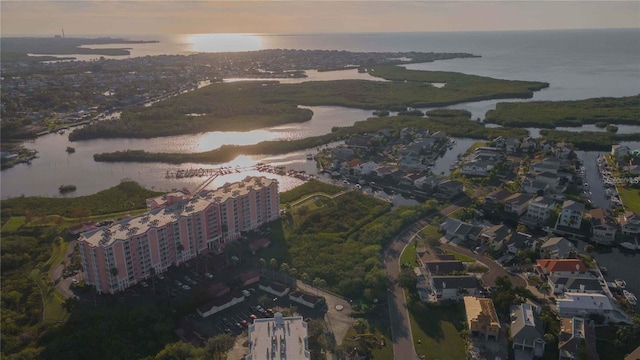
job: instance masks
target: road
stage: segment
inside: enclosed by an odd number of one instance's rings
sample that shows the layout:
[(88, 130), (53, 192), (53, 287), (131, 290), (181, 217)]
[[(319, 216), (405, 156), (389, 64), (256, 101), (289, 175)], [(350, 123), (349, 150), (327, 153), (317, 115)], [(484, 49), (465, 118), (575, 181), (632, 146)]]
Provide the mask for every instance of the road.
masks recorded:
[(410, 243), (413, 238), (419, 230), (428, 225), (427, 220), (421, 220), (406, 229), (398, 236), (394, 240), (386, 251), (384, 257), (387, 276), (387, 280), (390, 285), (388, 292), (388, 301), (393, 345), (394, 359), (404, 359), (409, 360), (418, 358), (414, 348), (412, 337), (407, 305), (403, 290), (398, 284), (399, 270), (400, 272), (399, 262), (400, 256), (405, 246)]

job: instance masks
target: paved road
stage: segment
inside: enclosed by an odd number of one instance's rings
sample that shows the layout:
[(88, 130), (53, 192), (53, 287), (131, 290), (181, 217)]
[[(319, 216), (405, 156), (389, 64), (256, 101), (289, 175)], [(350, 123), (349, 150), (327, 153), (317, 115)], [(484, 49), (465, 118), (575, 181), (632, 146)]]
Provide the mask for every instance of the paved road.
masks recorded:
[(388, 292), (388, 300), (394, 356), (394, 359), (404, 359), (409, 360), (418, 358), (414, 348), (410, 325), (407, 305), (403, 290), (398, 284), (399, 270), (399, 261), (400, 255), (406, 245), (410, 243), (413, 238), (420, 229), (428, 225), (427, 220), (420, 220), (408, 228), (395, 238), (385, 253), (385, 264), (387, 275), (387, 279), (390, 285)]

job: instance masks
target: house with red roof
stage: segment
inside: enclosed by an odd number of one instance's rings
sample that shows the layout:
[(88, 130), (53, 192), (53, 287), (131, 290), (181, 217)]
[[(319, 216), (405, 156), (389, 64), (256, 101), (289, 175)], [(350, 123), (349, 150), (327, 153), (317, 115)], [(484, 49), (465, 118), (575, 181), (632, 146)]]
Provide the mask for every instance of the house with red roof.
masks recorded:
[(587, 268), (581, 259), (538, 259), (535, 267), (537, 272), (549, 276), (554, 275), (552, 276), (574, 277), (587, 274)]

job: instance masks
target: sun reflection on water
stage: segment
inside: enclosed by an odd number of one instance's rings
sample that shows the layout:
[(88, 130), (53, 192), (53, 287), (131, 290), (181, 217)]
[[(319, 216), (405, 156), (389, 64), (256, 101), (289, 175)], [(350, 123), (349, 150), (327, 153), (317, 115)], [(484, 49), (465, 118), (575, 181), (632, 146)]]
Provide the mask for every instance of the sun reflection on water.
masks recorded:
[(261, 50), (263, 47), (263, 41), (261, 35), (238, 33), (215, 33), (211, 34), (194, 34), (188, 35), (185, 42), (190, 44), (190, 51), (199, 52), (227, 52), (250, 51)]

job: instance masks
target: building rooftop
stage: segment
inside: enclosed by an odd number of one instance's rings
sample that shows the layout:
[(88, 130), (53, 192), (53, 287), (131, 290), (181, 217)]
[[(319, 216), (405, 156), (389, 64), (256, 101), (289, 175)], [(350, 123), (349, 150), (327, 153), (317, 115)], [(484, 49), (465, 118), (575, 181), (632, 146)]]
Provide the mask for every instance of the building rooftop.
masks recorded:
[(531, 195), (530, 194), (516, 193), (512, 195), (505, 199), (505, 203), (513, 203), (517, 206), (524, 204), (531, 199)]
[(607, 226), (615, 228), (618, 227), (612, 214), (609, 210), (601, 208), (597, 208), (590, 211), (591, 222), (592, 226)]
[(232, 184), (228, 183), (215, 190), (202, 192), (194, 196), (187, 196), (182, 192), (169, 193), (163, 201), (161, 196), (150, 200), (164, 202), (171, 196), (182, 194), (181, 200), (174, 204), (158, 207), (150, 210), (146, 213), (133, 217), (123, 219), (108, 226), (99, 228), (86, 232), (81, 235), (89, 245), (106, 247), (118, 240), (125, 240), (133, 236), (144, 234), (152, 227), (162, 227), (177, 221), (182, 217), (190, 216), (203, 210), (213, 203), (223, 203), (230, 198), (248, 194), (252, 190), (268, 186), (277, 180), (260, 177), (248, 177), (243, 180)]
[(551, 272), (560, 272), (558, 271), (567, 272), (586, 272), (587, 269), (582, 260), (578, 259), (537, 259), (537, 265)]
[(496, 313), (494, 305), (491, 299), (485, 298), (479, 298), (472, 296), (465, 296), (464, 299), (465, 309), (467, 316), (467, 321), (470, 323), (472, 320), (477, 319), (482, 315), (482, 317), (488, 320), (487, 322), (500, 328), (500, 323)]
[(598, 294), (594, 294), (574, 293), (568, 292), (564, 294), (564, 298), (557, 299), (558, 310), (565, 309), (594, 310), (602, 310), (609, 311), (613, 310), (612, 304), (606, 295)]
[(570, 200), (565, 200), (563, 203), (562, 207), (563, 211), (565, 209), (569, 209), (573, 211), (579, 212), (583, 212), (585, 207), (584, 204)]
[(307, 348), (308, 344), (308, 328), (302, 317), (283, 317), (282, 313), (279, 312), (274, 314), (274, 318), (256, 319), (252, 325), (248, 328), (249, 348), (249, 354), (244, 359), (249, 360), (264, 359), (295, 360), (310, 359), (310, 354)]
[(529, 336), (535, 335), (540, 338), (542, 338), (544, 334), (543, 328), (541, 323), (530, 304), (523, 303), (518, 305), (511, 305), (511, 325), (510, 330), (513, 337), (525, 329), (526, 335), (523, 331), (522, 335)]
[(451, 289), (458, 289), (462, 288), (469, 289), (478, 288), (481, 286), (479, 281), (477, 277), (471, 276), (432, 276), (433, 285), (439, 292), (446, 288)]

